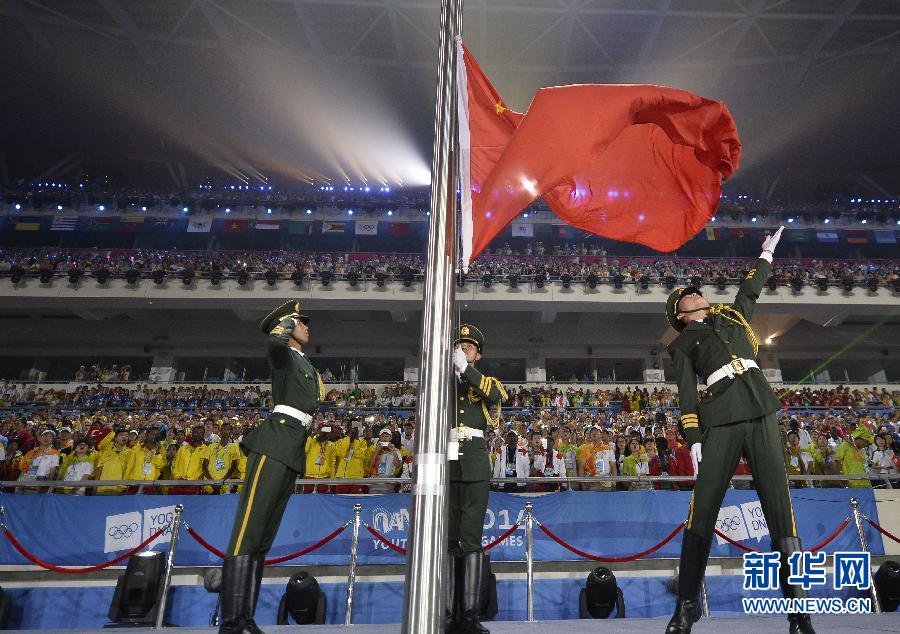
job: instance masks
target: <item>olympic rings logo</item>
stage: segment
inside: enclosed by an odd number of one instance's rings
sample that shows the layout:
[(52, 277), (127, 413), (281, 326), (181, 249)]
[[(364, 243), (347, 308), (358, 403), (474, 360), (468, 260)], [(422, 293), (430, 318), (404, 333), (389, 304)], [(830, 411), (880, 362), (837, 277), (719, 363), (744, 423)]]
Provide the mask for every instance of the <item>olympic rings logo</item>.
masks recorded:
[(731, 516), (717, 522), (717, 527), (720, 531), (727, 532), (733, 531), (741, 527), (743, 522), (741, 518), (737, 516)]
[(108, 532), (109, 537), (116, 539), (127, 539), (137, 532), (139, 528), (137, 523), (133, 522), (132, 523), (109, 527)]

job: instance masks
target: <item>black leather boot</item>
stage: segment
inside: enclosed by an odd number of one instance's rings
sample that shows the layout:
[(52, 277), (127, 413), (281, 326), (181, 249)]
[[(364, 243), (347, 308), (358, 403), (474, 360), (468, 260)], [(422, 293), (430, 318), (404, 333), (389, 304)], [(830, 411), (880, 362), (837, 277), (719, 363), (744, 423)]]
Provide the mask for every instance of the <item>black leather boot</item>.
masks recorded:
[(462, 556), (451, 555), (449, 565), (449, 574), (446, 587), (447, 591), (447, 604), (446, 613), (445, 634), (455, 634), (459, 633), (461, 608), (462, 585), (463, 571), (462, 573), (463, 560)]
[(701, 611), (699, 597), (701, 584), (704, 576), (710, 549), (711, 542), (702, 538), (692, 531), (685, 529), (683, 533), (678, 579), (678, 594), (675, 611), (666, 629), (666, 634), (690, 634), (692, 625), (701, 617)]
[(253, 613), (255, 609), (255, 601), (258, 592), (257, 577), (257, 571), (261, 570), (256, 555), (241, 555), (236, 557), (226, 557), (224, 561), (220, 592), (221, 612), (219, 634), (264, 634), (253, 621)]
[[(798, 537), (785, 537), (774, 541), (773, 548), (780, 553), (780, 561), (779, 578), (783, 596), (787, 598), (806, 598), (807, 593), (802, 587), (790, 584), (786, 581), (790, 575), (789, 557), (792, 553), (802, 551), (802, 547)], [(790, 634), (815, 634), (809, 614), (803, 613), (789, 613), (788, 618)]]
[(251, 601), (250, 617), (254, 617), (260, 593), (262, 580), (263, 580), (265, 564), (265, 555), (254, 555), (254, 561), (255, 567), (253, 579), (254, 583), (253, 587), (254, 591)]
[(489, 630), (483, 627), (478, 619), (481, 607), (481, 594), (483, 554), (479, 552), (465, 553), (462, 559), (462, 573), (460, 623), (458, 631), (461, 634), (489, 634)]

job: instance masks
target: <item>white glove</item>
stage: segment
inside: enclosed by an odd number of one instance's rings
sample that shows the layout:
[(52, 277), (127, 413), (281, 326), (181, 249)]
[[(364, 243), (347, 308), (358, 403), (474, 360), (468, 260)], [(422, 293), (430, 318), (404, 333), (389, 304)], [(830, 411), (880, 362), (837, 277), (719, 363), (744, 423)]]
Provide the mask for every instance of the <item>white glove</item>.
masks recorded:
[(465, 354), (460, 347), (455, 347), (453, 354), (453, 363), (455, 370), (458, 374), (462, 374), (468, 366), (468, 362)]
[(759, 258), (765, 259), (771, 263), (774, 255), (774, 250), (780, 239), (784, 226), (781, 226), (778, 230), (764, 241), (762, 247), (763, 251)]
[(691, 446), (690, 451), (692, 463), (695, 475), (699, 475), (699, 465), (702, 460), (702, 452), (701, 443), (695, 443)]

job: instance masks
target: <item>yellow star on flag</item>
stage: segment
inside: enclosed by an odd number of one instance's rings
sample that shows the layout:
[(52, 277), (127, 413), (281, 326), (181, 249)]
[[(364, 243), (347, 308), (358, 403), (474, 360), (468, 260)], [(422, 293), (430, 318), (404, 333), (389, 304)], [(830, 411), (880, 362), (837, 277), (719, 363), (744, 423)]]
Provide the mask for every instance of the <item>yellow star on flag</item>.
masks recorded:
[(504, 106), (502, 100), (498, 100), (498, 101), (495, 105), (496, 114), (500, 115), (501, 114), (508, 109)]

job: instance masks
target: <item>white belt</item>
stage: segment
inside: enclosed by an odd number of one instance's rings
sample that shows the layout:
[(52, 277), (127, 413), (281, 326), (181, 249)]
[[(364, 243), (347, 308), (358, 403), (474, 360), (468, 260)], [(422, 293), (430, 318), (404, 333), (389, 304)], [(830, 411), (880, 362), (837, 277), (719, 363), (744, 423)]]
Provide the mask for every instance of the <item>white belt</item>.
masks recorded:
[(737, 375), (747, 372), (752, 368), (759, 368), (758, 364), (753, 360), (736, 358), (729, 363), (710, 374), (706, 381), (706, 386), (708, 387), (720, 380), (726, 377), (732, 379)]
[(458, 426), (450, 429), (450, 442), (457, 442), (463, 440), (467, 440), (474, 437), (484, 437), (484, 431), (482, 430), (464, 426)]
[(313, 418), (312, 416), (297, 409), (286, 405), (278, 405), (273, 408), (272, 413), (279, 413), (287, 415), (300, 421), (307, 427), (313, 423)]

